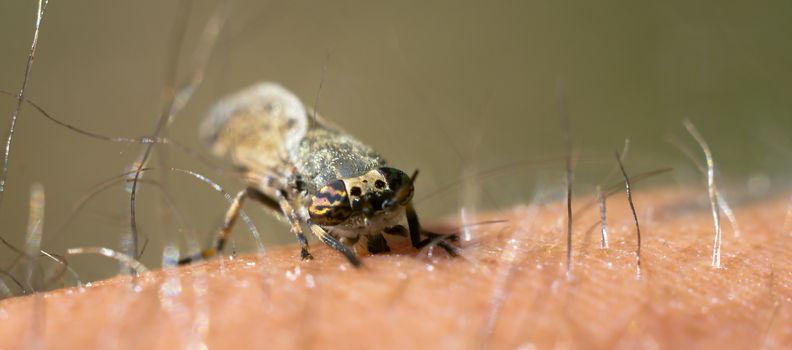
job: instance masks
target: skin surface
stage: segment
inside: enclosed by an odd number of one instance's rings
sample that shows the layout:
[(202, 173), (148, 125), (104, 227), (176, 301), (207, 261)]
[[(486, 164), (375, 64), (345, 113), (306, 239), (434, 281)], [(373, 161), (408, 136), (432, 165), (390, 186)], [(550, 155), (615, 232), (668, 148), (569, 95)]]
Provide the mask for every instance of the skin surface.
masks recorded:
[[(708, 348), (731, 349), (788, 348), (792, 345), (792, 235), (789, 195), (732, 202), (741, 230), (739, 239), (723, 219), (722, 269), (710, 267), (713, 231), (706, 192), (700, 187), (671, 190), (643, 190), (639, 187), (633, 193), (643, 236), (641, 277), (636, 277), (635, 228), (623, 192), (608, 199), (609, 250), (600, 249), (599, 213), (596, 204), (575, 216), (572, 277), (566, 274), (565, 206), (560, 202), (545, 202), (480, 216), (477, 220), (509, 220), (473, 228), (472, 240), (460, 242), (465, 257), (453, 259), (437, 248), (430, 257), (426, 251), (416, 253), (405, 240), (390, 239), (393, 254), (363, 257), (364, 268), (354, 270), (341, 255), (317, 243), (312, 244), (313, 261), (301, 263), (297, 246), (269, 249), (264, 258), (255, 255), (220, 259), (189, 266), (149, 272), (138, 278), (116, 277), (81, 289), (74, 288), (0, 301), (0, 349), (18, 349), (31, 345), (55, 348), (173, 349), (207, 347), (222, 349), (247, 348), (491, 348), (527, 349), (538, 348)], [(588, 197), (574, 199), (576, 211), (592, 201)], [(432, 227), (454, 231), (455, 222)]]

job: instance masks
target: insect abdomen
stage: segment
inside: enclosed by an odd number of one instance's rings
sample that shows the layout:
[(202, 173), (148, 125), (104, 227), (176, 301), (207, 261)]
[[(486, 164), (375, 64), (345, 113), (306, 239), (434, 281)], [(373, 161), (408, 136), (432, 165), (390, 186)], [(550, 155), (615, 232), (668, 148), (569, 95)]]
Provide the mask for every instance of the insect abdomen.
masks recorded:
[(306, 111), (299, 99), (290, 92), (279, 85), (271, 83), (261, 83), (225, 97), (215, 105), (202, 125), (200, 132), (203, 139), (217, 156), (229, 157), (235, 165), (250, 169), (276, 169), (281, 167), (288, 154), (288, 149), (299, 143), (306, 132), (308, 124)]

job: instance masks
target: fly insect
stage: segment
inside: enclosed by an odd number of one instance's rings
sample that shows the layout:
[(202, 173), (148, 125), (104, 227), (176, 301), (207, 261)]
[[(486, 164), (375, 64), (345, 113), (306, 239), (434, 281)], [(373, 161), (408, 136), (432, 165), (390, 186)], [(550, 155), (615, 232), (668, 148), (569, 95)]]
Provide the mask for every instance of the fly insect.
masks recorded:
[(202, 137), (215, 155), (228, 158), (241, 173), (247, 188), (239, 192), (226, 213), (216, 244), (198, 254), (182, 259), (181, 264), (213, 256), (223, 249), (245, 199), (250, 198), (261, 203), (288, 222), (301, 247), (301, 257), (305, 260), (312, 259), (304, 231), (306, 227), (321, 241), (344, 255), (353, 266), (361, 266), (360, 260), (351, 248), (363, 237), (369, 252), (373, 254), (391, 251), (383, 234), (409, 236), (412, 246), (419, 249), (435, 241), (451, 255), (457, 255), (457, 250), (446, 241), (454, 236), (441, 235), (422, 230), (412, 200), (417, 171), (410, 176), (400, 170), (387, 166), (387, 162), (371, 148), (307, 109), (295, 95), (279, 85), (272, 83), (260, 83), (221, 99), (211, 110), (200, 131)]

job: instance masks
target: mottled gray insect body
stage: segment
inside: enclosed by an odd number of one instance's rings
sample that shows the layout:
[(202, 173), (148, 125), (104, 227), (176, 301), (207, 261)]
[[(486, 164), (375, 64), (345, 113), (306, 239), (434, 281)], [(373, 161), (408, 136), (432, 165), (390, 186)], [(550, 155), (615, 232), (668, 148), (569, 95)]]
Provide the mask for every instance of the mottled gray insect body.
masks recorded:
[[(366, 238), (367, 248), (372, 253), (387, 252), (389, 248), (382, 234), (409, 235), (413, 246), (420, 247), (439, 235), (422, 230), (411, 202), (414, 190), (412, 178), (398, 169), (388, 167), (386, 161), (370, 147), (330, 124), (317, 115), (311, 115), (297, 97), (281, 86), (273, 83), (261, 83), (225, 97), (214, 106), (200, 129), (200, 134), (215, 155), (228, 158), (242, 173), (249, 188), (239, 193), (228, 212), (216, 246), (203, 251), (200, 255), (184, 259), (182, 263), (214, 255), (223, 247), (245, 198), (254, 198), (285, 218), (302, 247), (301, 254), (304, 259), (311, 258), (303, 231), (306, 227), (322, 241), (345, 255), (354, 266), (360, 264), (356, 255), (346, 244), (353, 245), (362, 237)], [(438, 244), (450, 253), (455, 255), (455, 249), (443, 240)], [(421, 234), (430, 237), (422, 241)]]
[(200, 136), (216, 156), (230, 158), (233, 164), (247, 168), (271, 170), (279, 169), (284, 170), (291, 150), (296, 150), (308, 130), (309, 123), (306, 110), (298, 98), (280, 85), (271, 83), (261, 83), (235, 93), (220, 100), (211, 110), (208, 116), (200, 128)]
[(312, 187), (308, 189), (314, 191), (333, 180), (349, 178), (359, 176), (372, 170), (386, 165), (386, 161), (371, 148), (345, 133), (319, 126), (307, 132), (297, 148), (290, 151), (291, 161), (302, 176), (304, 181), (309, 182)]

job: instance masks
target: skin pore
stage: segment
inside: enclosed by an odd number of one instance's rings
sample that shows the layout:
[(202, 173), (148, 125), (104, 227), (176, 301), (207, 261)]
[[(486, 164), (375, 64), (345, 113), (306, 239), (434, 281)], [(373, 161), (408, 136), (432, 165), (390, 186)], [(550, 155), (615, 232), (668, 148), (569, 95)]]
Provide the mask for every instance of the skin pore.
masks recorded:
[[(83, 289), (71, 288), (0, 301), (0, 348), (22, 348), (33, 343), (48, 348), (217, 348), (512, 348), (680, 348), (784, 348), (792, 344), (792, 232), (789, 195), (733, 204), (741, 231), (739, 237), (724, 223), (721, 269), (711, 267), (713, 227), (706, 197), (697, 187), (673, 190), (640, 190), (633, 193), (643, 236), (641, 277), (636, 274), (635, 227), (624, 195), (613, 196), (606, 202), (610, 248), (600, 248), (599, 212), (595, 206), (574, 216), (572, 275), (566, 273), (564, 202), (543, 202), (479, 216), (478, 221), (508, 220), (474, 227), (471, 241), (461, 242), (464, 257), (449, 259), (441, 249), (416, 253), (405, 239), (390, 239), (394, 253), (363, 257), (364, 267), (353, 269), (340, 254), (313, 242), (314, 261), (301, 262), (295, 245), (269, 249), (264, 258), (254, 255), (217, 259), (188, 266), (148, 272), (136, 279), (125, 276), (97, 282)], [(581, 208), (593, 199), (588, 197), (574, 200)], [(433, 227), (453, 231), (455, 222)]]

